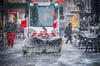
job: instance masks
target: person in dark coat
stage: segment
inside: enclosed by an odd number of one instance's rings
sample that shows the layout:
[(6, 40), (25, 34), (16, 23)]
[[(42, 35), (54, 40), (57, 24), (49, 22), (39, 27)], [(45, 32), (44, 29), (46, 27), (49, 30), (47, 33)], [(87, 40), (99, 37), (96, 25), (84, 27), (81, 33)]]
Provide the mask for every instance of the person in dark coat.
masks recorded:
[(65, 30), (64, 34), (65, 32), (65, 37), (69, 38), (66, 40), (66, 45), (70, 39), (70, 43), (72, 43), (72, 23), (69, 23), (67, 27), (66, 26)]
[(19, 28), (20, 30), (20, 39), (24, 39), (24, 29), (21, 24)]
[(100, 25), (98, 25), (98, 29), (96, 29), (96, 34), (99, 35), (100, 35)]
[(17, 24), (13, 22), (9, 22), (7, 23), (6, 23), (4, 32), (5, 31), (7, 33), (7, 37), (8, 45), (12, 46), (10, 47), (12, 48), (14, 44), (15, 33), (17, 29)]

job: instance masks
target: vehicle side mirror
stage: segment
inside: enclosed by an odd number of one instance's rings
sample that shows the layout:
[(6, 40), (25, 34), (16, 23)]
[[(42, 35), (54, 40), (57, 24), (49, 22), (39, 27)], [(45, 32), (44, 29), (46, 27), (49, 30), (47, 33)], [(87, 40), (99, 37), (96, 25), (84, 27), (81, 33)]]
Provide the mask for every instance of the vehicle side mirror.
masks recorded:
[(21, 23), (21, 26), (25, 28), (27, 27), (27, 20), (23, 20)]

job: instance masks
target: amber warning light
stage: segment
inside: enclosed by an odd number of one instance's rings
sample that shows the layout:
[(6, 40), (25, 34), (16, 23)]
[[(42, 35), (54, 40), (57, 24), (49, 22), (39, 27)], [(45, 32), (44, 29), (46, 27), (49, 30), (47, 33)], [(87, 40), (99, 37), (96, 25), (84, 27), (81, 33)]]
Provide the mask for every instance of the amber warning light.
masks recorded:
[(35, 1), (37, 0), (32, 0), (33, 3), (37, 2)]
[(65, 1), (63, 0), (56, 0), (56, 2), (61, 3), (65, 3)]

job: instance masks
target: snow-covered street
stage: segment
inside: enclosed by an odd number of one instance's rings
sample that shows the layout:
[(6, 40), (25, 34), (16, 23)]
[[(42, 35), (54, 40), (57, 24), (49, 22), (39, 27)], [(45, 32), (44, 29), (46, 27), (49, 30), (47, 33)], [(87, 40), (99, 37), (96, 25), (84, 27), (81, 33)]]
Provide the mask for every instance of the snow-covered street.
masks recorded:
[(99, 53), (86, 53), (85, 54), (84, 49), (79, 49), (77, 45), (78, 44), (65, 44), (65, 38), (63, 38), (64, 42), (61, 53), (59, 54), (41, 54), (37, 55), (39, 54), (27, 56), (23, 56), (22, 51), (22, 41), (18, 40), (15, 40), (15, 44), (13, 48), (7, 47), (6, 49), (2, 49), (0, 52), (0, 65), (3, 66), (99, 66), (100, 64), (99, 65), (100, 57), (99, 59), (100, 55)]

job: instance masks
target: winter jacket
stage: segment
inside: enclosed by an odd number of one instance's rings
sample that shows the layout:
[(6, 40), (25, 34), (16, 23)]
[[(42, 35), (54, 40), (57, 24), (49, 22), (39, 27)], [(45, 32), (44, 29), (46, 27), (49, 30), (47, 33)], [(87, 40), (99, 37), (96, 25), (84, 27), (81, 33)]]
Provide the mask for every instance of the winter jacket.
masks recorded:
[(65, 33), (65, 37), (70, 36), (71, 36), (72, 32), (72, 29), (69, 25), (67, 28), (66, 26), (64, 33)]
[(5, 27), (4, 31), (8, 33), (15, 33), (17, 29), (17, 25), (14, 23), (12, 23), (8, 22), (5, 26)]

